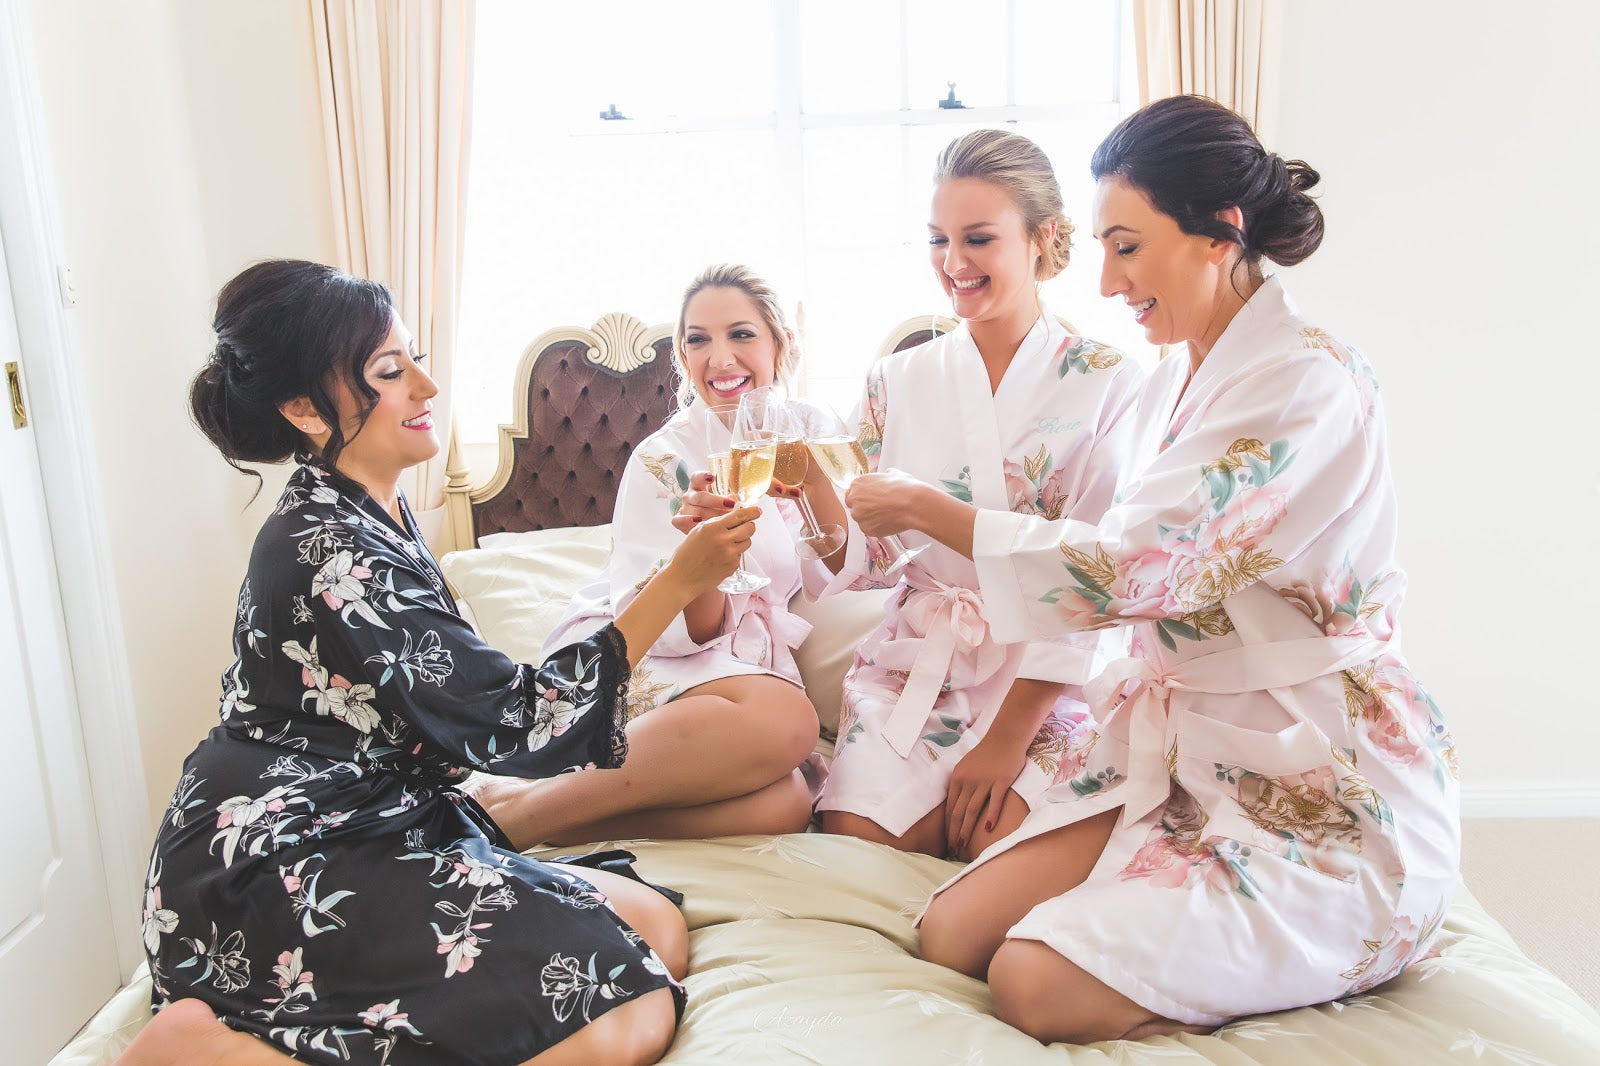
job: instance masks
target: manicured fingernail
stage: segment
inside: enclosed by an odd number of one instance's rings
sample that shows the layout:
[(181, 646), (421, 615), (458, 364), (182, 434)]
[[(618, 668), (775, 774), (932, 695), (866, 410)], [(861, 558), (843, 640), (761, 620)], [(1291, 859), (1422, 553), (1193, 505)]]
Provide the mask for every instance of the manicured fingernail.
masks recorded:
[(993, 822), (986, 822), (985, 827), (986, 831), (991, 831), (995, 828)]
[(701, 523), (703, 520), (703, 518), (699, 516), (690, 516), (691, 522), (695, 524)]
[(736, 501), (733, 499), (724, 497), (722, 501), (724, 508), (731, 508), (735, 506)]

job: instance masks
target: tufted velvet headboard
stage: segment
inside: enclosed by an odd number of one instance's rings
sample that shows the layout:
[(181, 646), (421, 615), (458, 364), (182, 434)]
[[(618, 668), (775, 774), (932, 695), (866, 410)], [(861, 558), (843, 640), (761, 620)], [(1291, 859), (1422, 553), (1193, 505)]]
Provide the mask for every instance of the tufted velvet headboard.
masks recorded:
[(588, 329), (563, 327), (543, 334), (525, 349), (517, 368), (513, 424), (500, 427), (498, 461), (493, 477), (475, 488), (453, 450), (446, 493), (454, 547), (471, 547), (482, 534), (608, 523), (611, 519), (619, 481), (632, 448), (662, 425), (676, 408), (671, 325), (648, 326), (632, 316), (613, 312)]

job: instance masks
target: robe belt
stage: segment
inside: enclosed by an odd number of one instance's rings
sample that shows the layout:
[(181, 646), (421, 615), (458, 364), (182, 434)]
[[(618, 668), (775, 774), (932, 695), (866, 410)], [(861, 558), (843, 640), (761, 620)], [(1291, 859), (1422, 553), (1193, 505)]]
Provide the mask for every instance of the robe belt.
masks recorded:
[(907, 758), (919, 737), (958, 652), (978, 654), (975, 666), (976, 681), (985, 679), (1003, 664), (1006, 653), (1002, 647), (990, 641), (983, 601), (973, 589), (943, 584), (916, 566), (906, 568), (903, 581), (912, 591), (897, 613), (901, 624), (926, 635), (920, 638), (895, 636), (893, 643), (901, 646), (916, 640), (918, 644), (910, 673), (895, 706), (882, 727), (881, 734), (897, 754)]
[(811, 623), (787, 610), (775, 614), (772, 601), (756, 593), (744, 594), (747, 601), (745, 611), (731, 632), (735, 632), (752, 613), (763, 621), (769, 633), (790, 649), (798, 647), (812, 631), (813, 627)]
[[(1108, 735), (1121, 718), (1127, 734), (1128, 756), (1127, 779), (1118, 792), (1124, 807), (1118, 826), (1130, 825), (1166, 804), (1170, 787), (1168, 760), (1175, 738), (1169, 734), (1168, 701), (1172, 690), (1224, 695), (1289, 688), (1368, 662), (1387, 652), (1387, 642), (1361, 637), (1313, 637), (1240, 646), (1179, 662), (1163, 673), (1149, 660), (1134, 656), (1116, 660), (1083, 689), (1101, 735)], [(1116, 700), (1130, 680), (1136, 685), (1120, 703)], [(1070, 787), (1057, 784), (1050, 791)]]

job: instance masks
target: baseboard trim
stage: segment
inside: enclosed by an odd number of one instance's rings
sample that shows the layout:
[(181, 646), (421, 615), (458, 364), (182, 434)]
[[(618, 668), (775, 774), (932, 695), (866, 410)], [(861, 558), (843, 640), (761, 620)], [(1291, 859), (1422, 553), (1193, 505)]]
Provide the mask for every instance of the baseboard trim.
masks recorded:
[(1464, 818), (1521, 818), (1600, 817), (1600, 781), (1506, 785), (1464, 786), (1462, 792), (1462, 813)]

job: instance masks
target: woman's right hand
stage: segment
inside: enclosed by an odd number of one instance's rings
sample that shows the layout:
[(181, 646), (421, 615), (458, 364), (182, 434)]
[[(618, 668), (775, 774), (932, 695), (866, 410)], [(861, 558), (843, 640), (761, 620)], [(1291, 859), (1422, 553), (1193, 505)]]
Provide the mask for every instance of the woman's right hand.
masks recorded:
[(714, 479), (710, 472), (698, 471), (691, 475), (689, 489), (680, 498), (680, 510), (671, 518), (671, 524), (681, 532), (688, 534), (698, 524), (708, 519), (725, 516), (734, 509), (735, 500), (713, 491)]
[[(716, 517), (697, 520), (698, 514), (687, 520), (690, 528), (683, 542), (675, 552), (666, 569), (690, 594), (691, 599), (719, 583), (737, 568), (742, 553), (749, 548), (755, 529), (755, 521), (761, 514), (760, 507), (745, 507), (726, 511)], [(682, 511), (673, 521), (675, 526), (683, 515)]]

